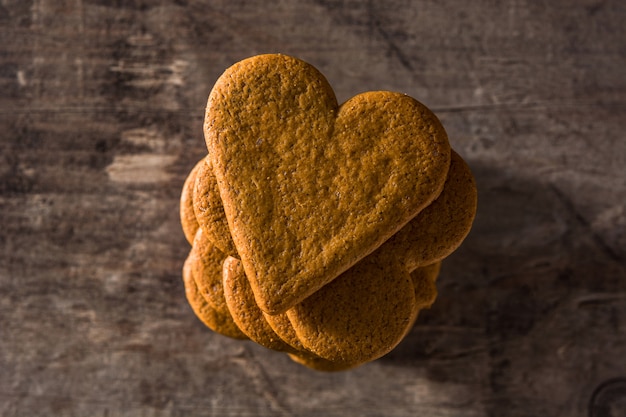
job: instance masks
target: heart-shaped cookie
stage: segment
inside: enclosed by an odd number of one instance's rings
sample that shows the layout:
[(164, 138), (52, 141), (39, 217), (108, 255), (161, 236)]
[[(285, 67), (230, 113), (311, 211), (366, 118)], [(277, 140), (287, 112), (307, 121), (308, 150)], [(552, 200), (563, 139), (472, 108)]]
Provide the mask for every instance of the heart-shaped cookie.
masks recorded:
[(370, 92), (357, 95), (339, 107), (329, 83), (314, 67), (300, 60), (282, 55), (261, 55), (236, 63), (219, 78), (209, 96), (205, 118), (204, 131), (211, 161), (234, 242), (260, 308), (271, 315), (283, 312), (309, 296), (378, 247), (438, 196), (442, 189), (450, 161), (450, 149), (445, 131), (434, 114), (415, 99), (402, 94), (389, 92)]

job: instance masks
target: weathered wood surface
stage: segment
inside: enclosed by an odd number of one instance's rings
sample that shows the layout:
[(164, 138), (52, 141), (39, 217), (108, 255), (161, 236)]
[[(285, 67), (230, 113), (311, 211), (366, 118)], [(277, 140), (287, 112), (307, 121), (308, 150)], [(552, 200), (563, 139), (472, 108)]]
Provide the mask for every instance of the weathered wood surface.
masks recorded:
[[(0, 12), (0, 416), (237, 416), (241, 415), (408, 416), (624, 416), (626, 363), (626, 4), (621, 1), (425, 1), (287, 0), (278, 2), (206, 1), (2, 0)], [(363, 90), (388, 89), (406, 92), (433, 108), (444, 122), (454, 147), (468, 160), (478, 180), (480, 204), (475, 227), (463, 247), (443, 265), (437, 302), (396, 350), (379, 361), (343, 374), (318, 374), (293, 364), (286, 356), (212, 334), (195, 319), (184, 299), (180, 270), (188, 249), (178, 223), (177, 199), (186, 174), (205, 151), (201, 131), (203, 108), (211, 85), (224, 69), (241, 58), (264, 52), (284, 52), (308, 60), (326, 74), (341, 101)]]

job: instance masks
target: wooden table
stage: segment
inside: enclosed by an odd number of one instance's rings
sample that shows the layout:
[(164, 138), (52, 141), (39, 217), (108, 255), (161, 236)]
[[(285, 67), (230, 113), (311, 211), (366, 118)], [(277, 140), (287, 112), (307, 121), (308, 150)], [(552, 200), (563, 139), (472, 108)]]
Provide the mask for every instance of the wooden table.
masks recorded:
[[(60, 0), (0, 1), (0, 416), (23, 416), (625, 416), (626, 410), (626, 7), (622, 1), (420, 1), (292, 0), (265, 2), (172, 0), (148, 1)], [(212, 333), (194, 317), (184, 298), (180, 269), (188, 251), (178, 220), (178, 197), (186, 174), (205, 151), (201, 129), (204, 105), (211, 86), (224, 69), (246, 56), (277, 51), (307, 59), (327, 76), (341, 101), (365, 90), (387, 89), (409, 93), (438, 113), (454, 147), (472, 166), (479, 188), (479, 209), (473, 230), (461, 248), (443, 264), (438, 300), (396, 350), (379, 360), (350, 372), (327, 374), (310, 371), (252, 343), (235, 341)]]

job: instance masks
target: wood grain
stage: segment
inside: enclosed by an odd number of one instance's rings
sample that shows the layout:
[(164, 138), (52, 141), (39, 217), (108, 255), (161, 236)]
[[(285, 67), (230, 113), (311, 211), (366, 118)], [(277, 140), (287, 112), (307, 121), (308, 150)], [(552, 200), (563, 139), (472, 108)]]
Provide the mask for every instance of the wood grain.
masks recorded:
[[(618, 416), (626, 394), (598, 395), (596, 389), (626, 378), (626, 77), (626, 4), (618, 1), (424, 1), (288, 0), (267, 4), (239, 1), (202, 1), (4, 0), (0, 4), (0, 416), (236, 416), (251, 415), (346, 416), (588, 416), (603, 408)], [(387, 89), (409, 93), (438, 113), (456, 150), (471, 164), (479, 186), (479, 210), (474, 229), (463, 246), (443, 264), (438, 300), (399, 347), (384, 358), (356, 370), (337, 374), (316, 374), (258, 346), (214, 335), (195, 319), (184, 298), (180, 269), (188, 250), (178, 220), (178, 197), (186, 174), (205, 151), (201, 130), (203, 109), (211, 85), (223, 70), (241, 58), (266, 51), (292, 54), (311, 62), (327, 76), (341, 101), (365, 90)]]

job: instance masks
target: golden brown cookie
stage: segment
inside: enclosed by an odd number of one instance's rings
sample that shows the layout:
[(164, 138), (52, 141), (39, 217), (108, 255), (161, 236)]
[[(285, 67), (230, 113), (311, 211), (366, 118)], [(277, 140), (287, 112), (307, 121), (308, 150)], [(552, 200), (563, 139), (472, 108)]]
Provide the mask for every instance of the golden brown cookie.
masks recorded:
[[(317, 357), (305, 349), (297, 338), (292, 326), (285, 313), (268, 317), (280, 332), (283, 338), (276, 334), (255, 302), (253, 293), (239, 260), (229, 255), (223, 263), (222, 286), (217, 281), (217, 273), (221, 260), (226, 256), (212, 244), (214, 238), (223, 241), (227, 232), (224, 228), (215, 229), (216, 235), (209, 238), (203, 227), (196, 235), (191, 253), (202, 260), (194, 263), (194, 270), (199, 291), (212, 306), (223, 312), (222, 291), (224, 295), (224, 301), (232, 318), (242, 332), (252, 340), (267, 348), (279, 351), (290, 352), (302, 363), (310, 367), (328, 370), (347, 369), (356, 365), (340, 363), (332, 363)], [(199, 176), (203, 175), (200, 170)]]
[(410, 272), (420, 266), (428, 265), (440, 261), (457, 249), (470, 231), (477, 210), (477, 191), (474, 178), (467, 164), (456, 152), (452, 151), (450, 168), (443, 190), (436, 200), (424, 209), (412, 220), (378, 249), (379, 252), (384, 252), (393, 257), (404, 260)]
[(221, 314), (230, 315), (224, 295), (223, 281), (222, 277), (223, 263), (227, 256), (216, 247), (207, 237), (207, 235), (202, 228), (199, 228), (194, 239), (192, 249), (189, 256), (193, 258), (192, 267), (196, 284), (200, 293), (215, 310)]
[[(299, 350), (283, 341), (274, 331), (255, 302), (253, 294), (244, 272), (240, 261), (233, 257), (228, 257), (224, 262), (224, 287), (227, 304), (234, 320), (237, 325), (250, 339), (267, 348), (278, 351), (287, 352), (292, 360), (315, 370), (328, 371), (337, 371), (351, 369), (359, 364), (354, 363), (332, 362), (321, 358), (303, 349)], [(295, 337), (295, 331), (292, 336)], [(286, 323), (291, 327), (290, 323)]]
[(197, 229), (198, 231), (199, 224), (194, 213), (193, 202), (193, 191), (197, 174), (204, 164), (204, 159), (200, 160), (190, 172), (185, 180), (181, 194), (179, 210), (180, 214), (181, 223), (184, 235), (188, 242), (192, 245)]
[(415, 289), (409, 274), (400, 262), (389, 262), (374, 255), (366, 258), (302, 302), (287, 311), (287, 315), (304, 347), (324, 359), (349, 363), (361, 363), (373, 360), (387, 353), (399, 343), (412, 325), (416, 310)]
[(220, 251), (228, 255), (236, 255), (237, 251), (233, 243), (217, 186), (217, 182), (211, 168), (208, 158), (205, 158), (205, 163), (200, 165), (196, 173), (193, 189), (193, 208), (197, 222), (203, 229), (208, 237)]
[(307, 350), (299, 339), (286, 313), (283, 313), (272, 315), (263, 312), (263, 315), (267, 322), (275, 333), (287, 344), (298, 351), (305, 351)]
[(261, 55), (244, 60), (232, 66), (219, 78), (209, 96), (205, 118), (204, 131), (209, 154), (232, 235), (260, 308), (270, 314), (281, 313), (308, 297), (378, 247), (438, 196), (443, 187), (450, 160), (450, 149), (445, 131), (434, 114), (417, 100), (403, 94), (388, 92), (369, 92), (355, 96), (339, 107), (333, 92), (327, 81), (313, 66), (285, 55)]
[(297, 349), (294, 348), (281, 339), (274, 331), (265, 318), (262, 312), (255, 303), (254, 295), (244, 272), (240, 260), (230, 256), (224, 261), (223, 268), (223, 286), (226, 303), (233, 319), (239, 328), (252, 340), (265, 347), (273, 350), (293, 353), (297, 353)]
[(222, 335), (237, 339), (247, 339), (246, 335), (239, 329), (229, 314), (224, 314), (220, 313), (210, 306), (206, 299), (202, 296), (198, 290), (194, 276), (194, 264), (197, 260), (194, 255), (190, 255), (185, 262), (183, 268), (183, 277), (186, 297), (193, 311), (200, 321), (212, 330)]

